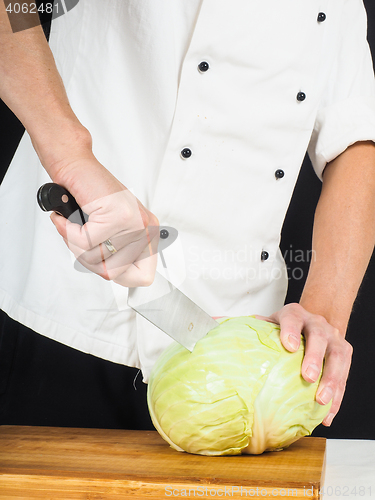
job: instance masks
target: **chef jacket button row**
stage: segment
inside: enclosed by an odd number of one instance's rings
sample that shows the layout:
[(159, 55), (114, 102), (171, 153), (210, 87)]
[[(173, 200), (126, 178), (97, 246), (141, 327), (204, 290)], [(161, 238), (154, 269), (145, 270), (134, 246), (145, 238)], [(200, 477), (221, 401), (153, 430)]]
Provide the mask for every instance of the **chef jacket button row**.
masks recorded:
[[(198, 70), (200, 73), (204, 73), (209, 69), (209, 65), (206, 61), (202, 61), (198, 66)], [(189, 158), (192, 154), (192, 151), (188, 148), (184, 148), (181, 152), (181, 157), (185, 159)], [(276, 179), (280, 179), (280, 178), (284, 177), (284, 171), (280, 169), (276, 170), (275, 175)], [(269, 254), (267, 251), (263, 250), (261, 253), (261, 261), (265, 261), (269, 258)], [(297, 99), (300, 100), (304, 100), (305, 96), (305, 94), (301, 92), (297, 95)], [(162, 235), (163, 230), (162, 232), (161, 230), (160, 236), (165, 238), (169, 235), (167, 234), (166, 236)], [(302, 99), (301, 98), (302, 94), (303, 95)]]
[[(206, 61), (202, 61), (198, 66), (198, 70), (200, 73), (204, 73), (209, 70), (209, 65)], [(181, 157), (184, 159), (190, 158), (192, 154), (191, 148), (183, 148), (181, 152)], [(275, 177), (277, 180), (283, 178), (285, 174), (282, 169), (277, 169), (275, 172)], [(261, 253), (261, 261), (266, 261), (269, 257), (269, 253), (264, 250)], [(297, 100), (301, 101), (305, 100), (306, 96), (302, 91), (297, 94)], [(169, 234), (167, 230), (162, 230), (160, 233), (160, 237), (163, 239), (168, 238)], [(318, 22), (323, 22), (326, 18), (325, 13), (319, 13), (318, 18)]]
[[(183, 148), (180, 153), (181, 158), (183, 159), (187, 159), (191, 157), (192, 156), (192, 152), (190, 148)], [(205, 61), (201, 61), (198, 66), (198, 71), (201, 73), (205, 73), (209, 68), (209, 64)]]

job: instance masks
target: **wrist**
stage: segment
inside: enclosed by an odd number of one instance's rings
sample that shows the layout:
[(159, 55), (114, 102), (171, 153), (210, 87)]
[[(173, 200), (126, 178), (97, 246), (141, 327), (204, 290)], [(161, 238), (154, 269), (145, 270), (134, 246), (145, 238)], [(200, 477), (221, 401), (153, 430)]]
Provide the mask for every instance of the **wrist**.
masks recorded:
[(63, 125), (56, 124), (47, 132), (40, 134), (30, 135), (35, 150), (43, 166), (53, 181), (60, 184), (65, 175), (64, 171), (73, 163), (77, 160), (82, 159), (88, 159), (93, 157), (92, 148), (92, 140), (91, 135), (88, 130), (79, 123), (78, 120), (66, 120)]
[(347, 327), (351, 313), (352, 305), (344, 305), (338, 301), (335, 300), (335, 296), (339, 299), (339, 294), (328, 296), (327, 294), (317, 291), (313, 292), (313, 291), (305, 288), (299, 301), (300, 305), (310, 313), (319, 315), (324, 317), (329, 324), (339, 330), (340, 334), (344, 337), (346, 333)]
[(91, 136), (86, 134), (86, 129), (82, 130), (77, 130), (77, 133), (69, 135), (69, 143), (66, 142), (68, 136), (65, 136), (64, 142), (61, 139), (56, 148), (54, 148), (53, 156), (49, 156), (50, 161), (45, 167), (53, 182), (62, 186), (68, 190), (75, 198), (79, 206), (84, 207), (91, 202), (126, 189), (119, 180), (114, 177), (95, 157), (92, 151), (91, 144)]

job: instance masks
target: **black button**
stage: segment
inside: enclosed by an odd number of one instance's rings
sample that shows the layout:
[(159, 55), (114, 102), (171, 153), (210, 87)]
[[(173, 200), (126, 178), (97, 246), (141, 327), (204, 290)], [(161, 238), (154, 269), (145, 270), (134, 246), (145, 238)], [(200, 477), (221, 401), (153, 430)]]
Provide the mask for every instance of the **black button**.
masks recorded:
[(268, 252), (263, 250), (261, 253), (261, 260), (264, 261), (268, 259), (269, 258), (269, 254)]
[(191, 149), (187, 148), (183, 148), (185, 149), (182, 149), (181, 153), (181, 157), (185, 159), (190, 158), (192, 154), (192, 153)]
[(280, 179), (284, 177), (285, 174), (283, 170), (281, 169), (279, 169), (275, 171), (275, 177), (276, 179)]
[(305, 100), (306, 98), (306, 94), (303, 92), (298, 92), (297, 96), (297, 100), (301, 102)]
[(318, 15), (317, 20), (319, 22), (324, 22), (326, 19), (326, 14), (322, 12), (321, 11)]
[(206, 61), (202, 61), (198, 66), (199, 73), (200, 72), (202, 73), (205, 72), (209, 69), (209, 65)]
[(169, 234), (168, 230), (164, 229), (163, 229), (161, 230), (160, 231), (160, 238), (163, 239), (167, 239), (169, 235)]

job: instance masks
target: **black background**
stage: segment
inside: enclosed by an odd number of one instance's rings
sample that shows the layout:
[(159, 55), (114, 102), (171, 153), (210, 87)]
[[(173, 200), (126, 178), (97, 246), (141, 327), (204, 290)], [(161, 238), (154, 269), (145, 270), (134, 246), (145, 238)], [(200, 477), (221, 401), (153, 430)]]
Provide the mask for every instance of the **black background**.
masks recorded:
[[(320, 426), (314, 431), (314, 435), (335, 438), (375, 439), (375, 413), (374, 409), (375, 393), (375, 328), (372, 308), (375, 304), (375, 257), (373, 256), (355, 304), (347, 333), (347, 339), (354, 347), (353, 360), (342, 408), (330, 428)], [(298, 301), (304, 283), (299, 272), (293, 273), (294, 268), (303, 268), (303, 276), (307, 275), (308, 263), (295, 262), (290, 256), (289, 250), (302, 250), (305, 256), (311, 245), (311, 234), (315, 209), (322, 185), (313, 171), (309, 159), (305, 158), (282, 231), (281, 251), (285, 255), (290, 277), (287, 302)], [(3, 178), (23, 132), (23, 127), (2, 102), (0, 102), (1, 127), (0, 140), (0, 181)], [(368, 38), (375, 60), (375, 0), (364, 0), (368, 15)], [(113, 426), (104, 422), (96, 426)], [(85, 426), (85, 421), (81, 420), (78, 425)], [(43, 27), (48, 34), (48, 23)], [(69, 425), (58, 421), (57, 425)], [(90, 378), (86, 384), (90, 385)], [(115, 370), (120, 369), (116, 365)]]

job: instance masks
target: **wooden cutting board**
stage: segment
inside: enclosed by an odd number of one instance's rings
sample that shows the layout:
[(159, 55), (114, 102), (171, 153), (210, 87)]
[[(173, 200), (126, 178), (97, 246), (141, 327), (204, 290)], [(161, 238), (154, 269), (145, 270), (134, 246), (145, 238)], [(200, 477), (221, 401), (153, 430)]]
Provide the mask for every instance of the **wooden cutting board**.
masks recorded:
[(49, 499), (53, 500), (84, 499), (133, 499), (200, 498), (293, 497), (318, 499), (323, 480), (325, 465), (325, 438), (303, 438), (282, 452), (271, 452), (256, 456), (205, 457), (175, 451), (154, 431), (139, 431), (8, 426), (0, 426), (0, 499)]

